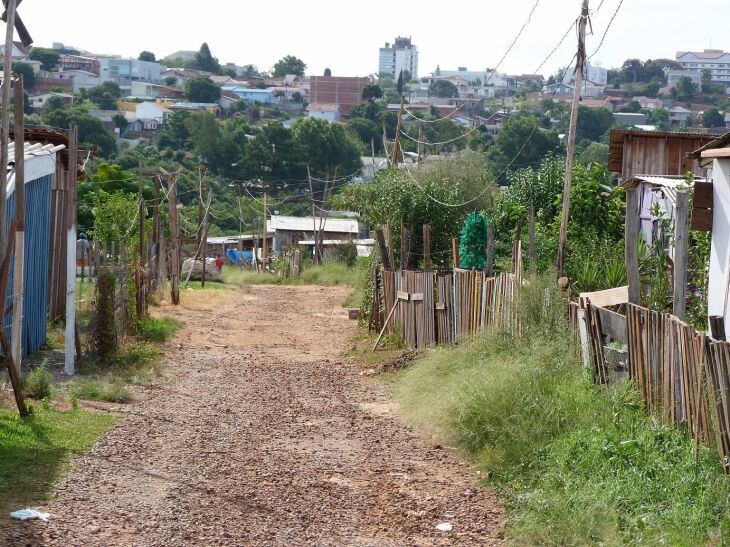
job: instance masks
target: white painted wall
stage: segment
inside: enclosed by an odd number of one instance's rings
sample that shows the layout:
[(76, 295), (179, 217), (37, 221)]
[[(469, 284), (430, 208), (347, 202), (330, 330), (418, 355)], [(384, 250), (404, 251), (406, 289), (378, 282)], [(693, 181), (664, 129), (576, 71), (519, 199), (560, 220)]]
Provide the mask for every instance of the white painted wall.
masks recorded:
[(708, 315), (713, 316), (725, 316), (725, 332), (730, 334), (730, 295), (728, 289), (728, 285), (730, 273), (730, 159), (715, 159), (712, 172), (713, 192), (713, 227), (711, 247), (710, 270), (708, 293)]

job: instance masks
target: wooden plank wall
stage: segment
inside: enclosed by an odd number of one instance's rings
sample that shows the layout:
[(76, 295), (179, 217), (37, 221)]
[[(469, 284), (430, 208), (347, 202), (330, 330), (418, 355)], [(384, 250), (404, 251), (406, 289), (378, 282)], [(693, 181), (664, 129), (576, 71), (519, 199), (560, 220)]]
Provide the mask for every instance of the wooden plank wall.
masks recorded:
[(68, 223), (66, 212), (68, 187), (68, 173), (63, 162), (58, 161), (51, 191), (51, 224), (49, 266), (49, 289), (48, 293), (49, 319), (54, 322), (65, 315), (66, 307), (66, 234)]

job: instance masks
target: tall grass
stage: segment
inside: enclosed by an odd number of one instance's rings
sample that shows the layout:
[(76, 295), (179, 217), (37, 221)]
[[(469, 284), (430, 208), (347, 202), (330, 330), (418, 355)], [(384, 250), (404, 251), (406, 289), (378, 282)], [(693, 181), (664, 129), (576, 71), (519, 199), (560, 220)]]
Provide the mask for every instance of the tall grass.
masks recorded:
[(360, 266), (350, 267), (340, 262), (328, 262), (320, 266), (312, 266), (305, 268), (300, 278), (283, 278), (273, 274), (263, 273), (258, 273), (254, 271), (242, 270), (232, 267), (224, 267), (223, 272), (224, 283), (241, 286), (282, 284), (289, 285), (309, 284), (330, 286), (343, 285), (356, 286), (364, 276), (364, 271)]
[(633, 387), (625, 383), (607, 392), (593, 386), (579, 365), (574, 344), (564, 318), (564, 312), (552, 280), (542, 280), (521, 291), (520, 310), (526, 328), (520, 337), (492, 330), (454, 349), (438, 349), (401, 375), (394, 389), (406, 413), (419, 425), (430, 428), (471, 456), (488, 474), (490, 482), (505, 496), (510, 513), (507, 534), (517, 544), (647, 543), (700, 544), (729, 531), (730, 483), (723, 473), (716, 455), (703, 449), (696, 456), (687, 434), (660, 424), (646, 414)]

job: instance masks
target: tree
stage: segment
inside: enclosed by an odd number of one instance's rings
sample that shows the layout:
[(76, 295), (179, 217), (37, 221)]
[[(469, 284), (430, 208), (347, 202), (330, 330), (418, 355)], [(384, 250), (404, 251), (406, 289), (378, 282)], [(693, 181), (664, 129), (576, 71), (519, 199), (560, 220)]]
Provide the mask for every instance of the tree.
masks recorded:
[(428, 92), (429, 96), (444, 98), (451, 98), (459, 96), (458, 88), (450, 81), (446, 80), (435, 80), (429, 85)]
[(223, 130), (213, 114), (203, 111), (192, 113), (185, 123), (190, 135), (190, 142), (193, 146), (195, 152), (201, 161), (215, 172), (227, 176), (234, 174), (235, 166), (239, 158), (240, 152), (238, 147), (234, 140), (234, 136), (231, 132)]
[(164, 81), (167, 86), (171, 87), (176, 85), (178, 81), (177, 77), (171, 76), (167, 76)]
[(293, 139), (292, 131), (284, 127), (279, 121), (265, 125), (248, 143), (244, 152), (244, 160), (248, 176), (265, 180), (297, 179), (306, 176), (306, 167), (302, 159), (301, 153)]
[(641, 105), (637, 100), (632, 100), (621, 108), (619, 111), (623, 113), (639, 113), (641, 110)]
[(121, 96), (121, 89), (115, 82), (107, 81), (100, 85), (85, 91), (84, 97), (97, 105), (101, 110), (116, 110), (116, 102)]
[(703, 112), (702, 117), (702, 123), (704, 127), (709, 128), (720, 127), (724, 127), (725, 123), (724, 117), (717, 108), (713, 108), (708, 109)]
[(297, 103), (301, 103), (303, 102), (303, 98), (300, 92), (298, 91), (294, 91), (296, 92), (292, 93), (291, 98), (292, 102)]
[(22, 74), (23, 78), (24, 88), (27, 89), (35, 87), (36, 76), (33, 67), (29, 64), (21, 62), (12, 62), (12, 71), (16, 74)]
[(58, 65), (60, 58), (60, 53), (55, 50), (47, 48), (42, 48), (34, 47), (29, 54), (30, 60), (40, 61), (42, 70), (53, 71)]
[(376, 145), (376, 150), (380, 150), (382, 139), (382, 128), (372, 121), (364, 118), (351, 118), (347, 122), (347, 126), (352, 132), (358, 136), (365, 146), (369, 148), (373, 139)]
[(701, 84), (701, 89), (702, 93), (707, 94), (725, 95), (725, 87), (723, 84), (714, 82), (712, 80), (712, 73), (709, 69), (705, 69), (702, 71)]
[(698, 92), (698, 86), (690, 77), (686, 76), (680, 77), (675, 86), (678, 100), (691, 101)]
[(201, 46), (199, 51), (195, 53), (193, 59), (189, 64), (189, 68), (191, 68), (216, 74), (221, 74), (221, 67), (218, 59), (213, 56), (207, 43), (203, 43)]
[(79, 133), (79, 141), (83, 147), (96, 148), (100, 156), (109, 157), (116, 153), (117, 148), (115, 138), (106, 128), (100, 120), (88, 114), (83, 106), (65, 106), (43, 114), (43, 123), (58, 128), (67, 129), (73, 124), (77, 125)]
[(556, 133), (550, 132), (544, 132), (535, 128), (540, 121), (533, 116), (521, 115), (509, 118), (497, 134), (493, 144), (487, 151), (488, 160), (493, 172), (503, 181), (505, 173), (508, 168), (514, 169), (528, 165), (537, 165), (548, 152), (556, 151), (561, 147)]
[(160, 135), (158, 141), (159, 148), (165, 148), (175, 150), (187, 150), (191, 149), (190, 134), (186, 123), (191, 114), (189, 111), (182, 110), (173, 113), (165, 122), (163, 130)]
[(596, 108), (591, 108), (580, 105), (579, 107), (576, 137), (577, 142), (584, 140), (597, 141), (610, 129), (615, 125), (615, 118), (613, 113), (610, 109), (602, 107)]
[(670, 120), (669, 110), (662, 108), (655, 108), (650, 112), (649, 117), (649, 122), (657, 126), (661, 130), (669, 130)]
[(312, 173), (319, 178), (337, 175), (341, 177), (351, 174), (362, 167), (361, 156), (361, 147), (353, 134), (348, 131), (341, 124), (331, 124), (323, 120), (312, 118), (303, 118), (295, 124), (292, 130), (294, 144), (302, 153), (302, 163), (309, 165)]
[(142, 61), (151, 62), (156, 62), (156, 58), (155, 54), (149, 51), (145, 50), (140, 53), (138, 57), (138, 60)]
[(291, 55), (287, 55), (281, 59), (273, 66), (272, 77), (277, 78), (283, 77), (289, 74), (301, 76), (304, 76), (307, 65), (302, 60), (295, 56)]
[(609, 150), (609, 145), (597, 142), (591, 142), (580, 154), (578, 160), (580, 163), (587, 166), (594, 162), (606, 166), (608, 162)]
[(332, 72), (330, 68), (326, 68), (323, 75), (326, 77), (330, 77), (332, 76)]
[(126, 129), (129, 124), (128, 120), (124, 115), (120, 114), (115, 114), (112, 119), (113, 124), (117, 128), (122, 132)]
[(485, 268), (487, 259), (488, 222), (485, 215), (478, 213), (470, 213), (466, 220), (460, 234), (459, 251), (460, 264), (462, 268), (482, 270)]
[(215, 103), (220, 99), (221, 93), (220, 87), (207, 77), (196, 77), (187, 81), (185, 85), (185, 97), (192, 102), (203, 103)]
[(401, 71), (398, 76), (397, 82), (396, 85), (396, 90), (399, 96), (403, 96), (404, 88), (404, 84), (403, 71)]
[(366, 85), (362, 92), (362, 99), (367, 101), (368, 100), (379, 99), (383, 97), (383, 90), (377, 85)]
[(43, 106), (44, 113), (49, 113), (55, 110), (62, 109), (66, 106), (63, 101), (60, 97), (55, 96), (51, 96), (45, 103)]

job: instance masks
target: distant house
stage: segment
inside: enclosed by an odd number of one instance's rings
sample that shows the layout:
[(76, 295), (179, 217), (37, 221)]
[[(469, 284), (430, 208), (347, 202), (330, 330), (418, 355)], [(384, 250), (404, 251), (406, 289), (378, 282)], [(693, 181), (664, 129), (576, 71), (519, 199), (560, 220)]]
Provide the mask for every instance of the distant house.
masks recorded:
[(174, 87), (146, 82), (135, 82), (137, 81), (131, 83), (131, 91), (130, 96), (137, 99), (175, 98), (174, 99), (182, 98), (184, 94), (183, 91)]
[(692, 112), (686, 108), (679, 106), (673, 106), (668, 109), (671, 124), (679, 124), (687, 122), (691, 118)]
[(306, 110), (309, 117), (325, 120), (331, 122), (336, 122), (340, 121), (342, 114), (342, 110), (340, 106), (336, 104), (324, 103), (310, 103)]
[(167, 119), (173, 112), (172, 110), (154, 102), (144, 102), (136, 105), (135, 116), (136, 119), (145, 120), (155, 120), (161, 124), (164, 124)]
[(43, 109), (50, 98), (54, 97), (61, 100), (63, 104), (74, 104), (74, 96), (70, 94), (55, 92), (50, 92), (29, 96), (28, 99), (30, 106), (35, 110)]
[(319, 103), (337, 104), (341, 106), (343, 116), (347, 116), (352, 108), (362, 102), (362, 93), (365, 87), (371, 84), (371, 79), (367, 77), (343, 77), (321, 76), (310, 76), (310, 102)]
[(115, 127), (114, 120), (115, 116), (120, 115), (125, 116), (125, 113), (123, 111), (115, 110), (109, 110), (89, 109), (88, 114), (102, 122), (107, 129), (114, 131)]
[(246, 102), (257, 102), (263, 104), (270, 104), (278, 102), (278, 97), (276, 97), (272, 88), (263, 89), (242, 87), (237, 85), (224, 85), (221, 90), (230, 92), (236, 95), (242, 100)]
[(643, 113), (636, 113), (618, 112), (614, 114), (615, 120), (617, 124), (630, 125), (645, 125), (647, 121), (647, 115)]
[(191, 79), (202, 76), (209, 77), (213, 75), (207, 72), (180, 68), (171, 68), (165, 70), (160, 73), (160, 78), (163, 82), (170, 78), (175, 78), (175, 85), (176, 85), (182, 88)]
[(542, 89), (542, 94), (545, 95), (555, 94), (558, 95), (572, 95), (574, 92), (574, 86), (564, 83), (560, 82), (553, 84), (544, 86)]
[[(12, 60), (22, 60), (26, 58), (31, 50), (31, 46), (25, 46), (20, 42), (14, 41), (12, 47)], [(0, 46), (0, 55), (4, 55), (5, 51), (4, 42)]]
[(697, 86), (701, 85), (702, 79), (702, 73), (700, 69), (676, 69), (667, 71), (667, 81), (669, 89), (676, 87), (677, 83), (681, 78), (686, 77), (690, 78)]
[(730, 130), (730, 113), (726, 113), (724, 117), (725, 124), (726, 128), (729, 128)]
[(181, 102), (164, 102), (165, 106), (170, 110), (174, 112), (183, 110), (193, 112), (198, 112), (205, 111), (217, 116), (220, 114), (221, 106), (217, 103), (203, 103)]
[(278, 254), (289, 246), (299, 244), (300, 242), (314, 239), (315, 229), (323, 233), (324, 239), (331, 240), (353, 240), (358, 238), (360, 234), (368, 235), (356, 219), (344, 218), (297, 217), (280, 215), (273, 215), (267, 222), (267, 231), (274, 234), (273, 251)]
[(640, 107), (650, 110), (652, 110), (663, 107), (663, 103), (662, 99), (658, 98), (654, 98), (642, 96), (637, 96), (632, 99), (635, 100), (642, 106)]

